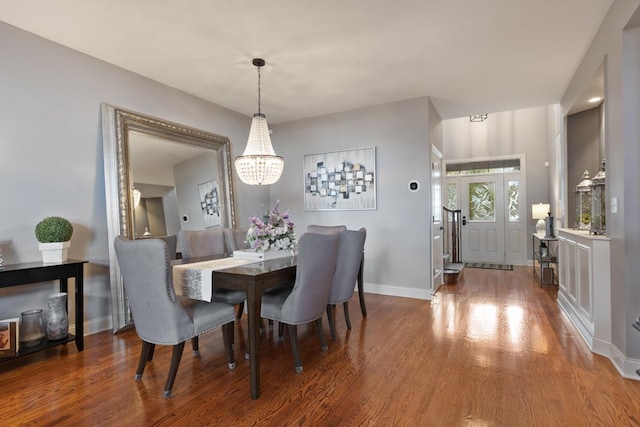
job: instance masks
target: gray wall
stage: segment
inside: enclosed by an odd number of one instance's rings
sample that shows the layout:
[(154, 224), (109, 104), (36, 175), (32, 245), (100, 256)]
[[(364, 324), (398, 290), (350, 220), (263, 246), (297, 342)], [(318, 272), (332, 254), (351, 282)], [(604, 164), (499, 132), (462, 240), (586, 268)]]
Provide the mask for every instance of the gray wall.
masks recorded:
[[(485, 122), (470, 122), (468, 117), (447, 120), (443, 120), (444, 161), (526, 154), (526, 217), (531, 218), (531, 205), (535, 203), (550, 203), (549, 167), (545, 164), (549, 159), (550, 136), (554, 125), (549, 119), (549, 111), (551, 107), (537, 107), (490, 114)], [(527, 236), (534, 232), (536, 221), (530, 219), (527, 223)], [(532, 259), (531, 245), (527, 244), (528, 259)]]
[(164, 209), (162, 199), (163, 198), (157, 197), (146, 199), (147, 216), (149, 223), (149, 229), (153, 236), (166, 236), (167, 234), (166, 223), (164, 213)]
[[(638, 142), (640, 135), (637, 124), (640, 111), (638, 104), (640, 67), (640, 37), (638, 29), (623, 30), (631, 18), (638, 22), (640, 0), (616, 0), (573, 77), (561, 101), (564, 111), (569, 111), (585, 85), (601, 63), (605, 60), (605, 130), (607, 214), (607, 237), (611, 238), (611, 273), (612, 301), (611, 305), (613, 344), (622, 356), (632, 359), (640, 359), (640, 334), (630, 326), (640, 314), (640, 288), (638, 281), (640, 266), (637, 255), (640, 251), (640, 224), (638, 220), (640, 175), (640, 150)], [(611, 213), (609, 202), (613, 196), (617, 199), (618, 213)]]
[(199, 185), (206, 182), (214, 180), (218, 181), (217, 158), (217, 154), (213, 151), (204, 153), (174, 165), (175, 188), (179, 213), (179, 219), (186, 215), (189, 219), (187, 223), (181, 218), (181, 228), (185, 230), (204, 230), (205, 226), (199, 191)]
[[(250, 118), (43, 39), (0, 22), (0, 164), (2, 174), (2, 208), (0, 212), (0, 239), (6, 264), (41, 260), (33, 228), (44, 216), (57, 215), (67, 217), (75, 227), (69, 252), (70, 258), (90, 260), (85, 269), (85, 320), (88, 332), (107, 328), (110, 314), (110, 289), (108, 267), (108, 251), (101, 120), (101, 102), (107, 103), (229, 137), (232, 144), (232, 158), (242, 153), (248, 133)], [(57, 288), (52, 282), (0, 290), (0, 318), (16, 317), (26, 309), (45, 307), (44, 296)], [(269, 204), (269, 189), (245, 186), (233, 175), (238, 220), (241, 224), (254, 211), (255, 202)]]
[[(620, 289), (616, 296), (623, 299), (614, 301), (615, 304), (624, 304), (624, 319), (620, 315), (618, 321), (624, 321), (628, 334), (626, 338), (627, 342), (627, 356), (640, 359), (640, 333), (629, 326), (640, 316), (640, 264), (639, 260), (640, 248), (640, 223), (639, 219), (640, 201), (640, 95), (640, 26), (625, 32), (624, 39), (624, 58), (623, 63), (624, 69), (623, 118), (625, 187), (623, 209), (629, 221), (625, 223), (624, 231), (625, 249), (624, 257), (626, 274), (624, 290)], [(612, 270), (612, 283), (619, 278), (618, 274)], [(607, 181), (612, 170), (607, 166)], [(640, 13), (640, 8), (636, 13), (637, 18)]]
[[(281, 212), (289, 209), (296, 227), (296, 236), (300, 236), (309, 224), (337, 225), (343, 224), (352, 229), (367, 227), (367, 238), (365, 252), (365, 289), (378, 293), (429, 298), (431, 254), (430, 231), (430, 156), (429, 127), (436, 136), (440, 116), (429, 119), (430, 102), (426, 97), (410, 100), (275, 125), (272, 137), (275, 151), (285, 158), (285, 169), (281, 180), (271, 187), (272, 204), (280, 200)], [(377, 209), (366, 211), (337, 211), (305, 212), (303, 200), (304, 183), (302, 166), (304, 155), (367, 147), (377, 147)], [(414, 178), (422, 184), (419, 192), (411, 193), (408, 189), (408, 182)]]

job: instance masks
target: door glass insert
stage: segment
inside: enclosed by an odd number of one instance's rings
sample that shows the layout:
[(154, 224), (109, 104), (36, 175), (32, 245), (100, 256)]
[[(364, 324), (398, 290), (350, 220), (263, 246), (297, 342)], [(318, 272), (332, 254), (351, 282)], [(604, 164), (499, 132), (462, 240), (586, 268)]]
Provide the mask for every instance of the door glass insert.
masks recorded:
[(512, 181), (508, 181), (508, 211), (508, 221), (513, 222), (520, 221), (520, 216), (519, 211), (520, 207), (519, 202), (519, 181), (515, 180), (510, 180)]
[(512, 159), (502, 159), (479, 161), (452, 163), (448, 163), (446, 169), (447, 176), (462, 175), (487, 174), (499, 174), (511, 172), (516, 172), (521, 170), (519, 157)]
[(432, 197), (433, 223), (440, 223), (442, 220), (442, 204), (441, 185), (441, 181), (440, 162), (433, 162), (432, 167), (432, 188), (433, 192)]
[[(445, 207), (451, 210), (455, 210), (458, 209), (457, 190), (457, 183), (449, 183), (446, 187), (446, 196)], [(448, 220), (452, 222), (452, 213), (448, 212)]]
[(478, 182), (469, 184), (469, 210), (470, 220), (481, 221), (495, 221), (495, 182)]

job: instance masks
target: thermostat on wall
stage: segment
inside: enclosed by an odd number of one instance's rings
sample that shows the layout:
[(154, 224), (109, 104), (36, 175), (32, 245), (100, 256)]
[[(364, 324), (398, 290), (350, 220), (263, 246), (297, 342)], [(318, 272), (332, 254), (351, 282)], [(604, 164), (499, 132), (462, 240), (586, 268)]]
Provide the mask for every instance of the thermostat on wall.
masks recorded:
[(409, 182), (408, 187), (410, 191), (415, 192), (419, 190), (420, 185), (418, 181), (413, 180)]

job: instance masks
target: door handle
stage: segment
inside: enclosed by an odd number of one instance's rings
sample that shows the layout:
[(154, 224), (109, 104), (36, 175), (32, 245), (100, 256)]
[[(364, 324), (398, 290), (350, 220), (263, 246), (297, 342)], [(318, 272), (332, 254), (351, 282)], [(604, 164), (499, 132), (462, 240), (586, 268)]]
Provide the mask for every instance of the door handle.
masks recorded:
[(462, 219), (462, 224), (463, 226), (466, 225), (467, 222), (466, 217), (467, 216), (463, 216)]

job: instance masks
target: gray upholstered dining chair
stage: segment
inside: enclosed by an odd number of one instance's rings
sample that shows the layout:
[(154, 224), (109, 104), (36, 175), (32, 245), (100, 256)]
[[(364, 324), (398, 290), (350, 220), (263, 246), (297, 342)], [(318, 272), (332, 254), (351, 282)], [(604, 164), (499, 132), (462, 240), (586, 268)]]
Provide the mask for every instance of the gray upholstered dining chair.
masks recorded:
[(175, 260), (177, 256), (177, 236), (174, 234), (175, 235), (171, 235), (159, 237), (159, 239), (164, 240), (168, 247), (169, 251), (170, 258), (171, 260)]
[(297, 343), (297, 325), (315, 322), (317, 334), (320, 339), (323, 352), (328, 349), (322, 326), (322, 317), (325, 311), (329, 296), (334, 271), (339, 239), (339, 235), (325, 235), (306, 233), (300, 237), (298, 244), (298, 255), (295, 282), (293, 288), (276, 288), (263, 293), (261, 312), (261, 317), (280, 322), (286, 325), (290, 340), (296, 372), (300, 373), (303, 369)]
[[(339, 233), (342, 231), (347, 229), (347, 227), (343, 225), (332, 226), (312, 225), (307, 226), (307, 232), (319, 234), (330, 234)], [(363, 289), (359, 289), (359, 299), (361, 311), (363, 317), (367, 317), (366, 303), (365, 302)], [(362, 277), (357, 277), (363, 274), (364, 262), (364, 253), (361, 259), (361, 263), (356, 278), (362, 280)], [(335, 323), (331, 329), (332, 334), (332, 338), (335, 339)], [(348, 311), (345, 312), (347, 323), (350, 330), (350, 321), (348, 317)], [(348, 310), (346, 305), (344, 309)]]
[(347, 227), (343, 225), (334, 226), (312, 225), (307, 225), (307, 233), (322, 234), (334, 234), (347, 229)]
[(182, 248), (182, 258), (195, 258), (199, 257), (224, 256), (225, 251), (223, 230), (220, 228), (213, 228), (204, 230), (180, 230), (178, 233), (178, 239)]
[(173, 345), (172, 359), (163, 395), (170, 398), (186, 340), (192, 340), (194, 354), (198, 356), (198, 336), (218, 327), (222, 328), (229, 369), (235, 369), (235, 360), (232, 347), (235, 315), (233, 306), (222, 302), (206, 302), (177, 297), (173, 286), (168, 247), (164, 241), (159, 239), (150, 239), (128, 240), (118, 236), (115, 241), (115, 250), (134, 321), (135, 329), (143, 344), (135, 379), (141, 379), (147, 362), (152, 360), (156, 344)]
[(343, 303), (345, 320), (348, 329), (351, 329), (351, 325), (348, 307), (348, 301), (353, 295), (361, 264), (364, 251), (364, 246), (366, 238), (366, 229), (361, 227), (358, 231), (350, 230), (344, 230), (339, 233), (340, 238), (336, 264), (336, 269), (333, 278), (327, 311), (332, 339), (336, 340), (335, 309), (335, 305)]
[(227, 252), (228, 255), (231, 256), (235, 250), (247, 249), (250, 246), (245, 242), (247, 238), (247, 234), (249, 230), (249, 226), (244, 228), (226, 228), (223, 230)]
[[(178, 236), (182, 249), (182, 254), (184, 259), (216, 256), (222, 257), (225, 253), (225, 243), (223, 230), (220, 228), (200, 230), (180, 230)], [(226, 303), (238, 306), (237, 315), (237, 319), (240, 320), (244, 309), (244, 302), (246, 299), (246, 294), (244, 291), (223, 289), (216, 288), (215, 283), (212, 292), (213, 297), (212, 300)]]

